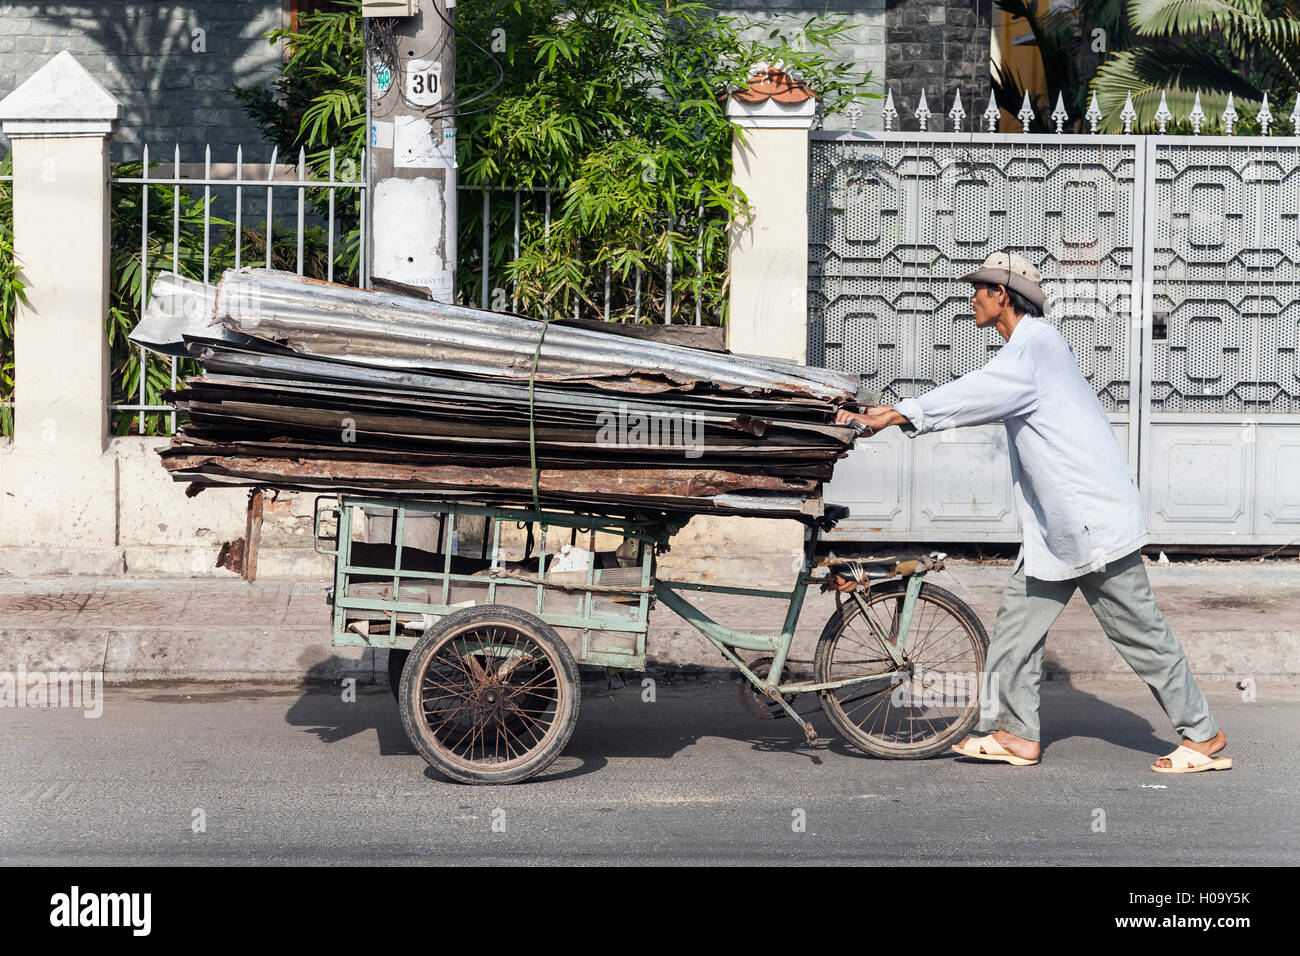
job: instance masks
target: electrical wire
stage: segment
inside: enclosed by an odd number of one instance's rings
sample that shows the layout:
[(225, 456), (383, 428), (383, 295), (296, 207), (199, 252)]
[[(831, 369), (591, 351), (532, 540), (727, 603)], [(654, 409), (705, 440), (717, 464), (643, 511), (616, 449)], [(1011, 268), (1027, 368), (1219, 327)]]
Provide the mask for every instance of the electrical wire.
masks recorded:
[[(436, 2), (434, 8), (435, 13), (452, 32), (453, 37), (465, 40), (490, 59), (497, 72), (497, 78), (491, 87), (482, 93), (457, 102), (450, 114), (453, 119), (489, 111), (490, 107), (484, 107), (470, 111), (462, 111), (460, 108), (490, 97), (504, 84), (504, 70), (500, 62), (494, 55), (457, 27), (445, 14)], [(426, 113), (426, 118), (433, 120), (441, 120), (445, 116)]]
[(497, 73), (496, 78), (490, 89), (453, 104), (452, 109), (425, 108), (411, 102), (405, 95), (405, 59), (399, 55), (395, 18), (374, 18), (370, 21), (371, 47), (377, 61), (388, 67), (392, 80), (388, 91), (377, 98), (379, 105), (386, 101), (395, 88), (398, 96), (384, 111), (377, 110), (374, 115), (381, 117), (390, 115), (400, 102), (412, 109), (420, 111), (430, 122), (450, 120), (456, 122), (461, 118), (487, 112), (491, 105), (472, 110), (462, 108), (491, 97), (504, 84), (504, 69), (497, 57), (456, 26), (443, 10), (442, 4), (434, 3), (433, 11), (451, 32), (443, 34), (441, 44), (432, 47), (421, 56), (412, 59), (424, 59), (442, 49), (454, 38), (466, 41), (490, 60)]
[(438, 56), (447, 45), (449, 37), (444, 34), (440, 43), (430, 47), (418, 56), (412, 50), (405, 59), (400, 54), (401, 38), (395, 33), (397, 18), (371, 18), (372, 30), (377, 38), (372, 48), (378, 59), (390, 72), (390, 88), (377, 98), (379, 102), (384, 102), (395, 87), (398, 96), (386, 110), (374, 114), (381, 117), (391, 115), (399, 102), (414, 110), (423, 111), (423, 107), (410, 101), (405, 94), (407, 68), (406, 63), (412, 60), (424, 60)]

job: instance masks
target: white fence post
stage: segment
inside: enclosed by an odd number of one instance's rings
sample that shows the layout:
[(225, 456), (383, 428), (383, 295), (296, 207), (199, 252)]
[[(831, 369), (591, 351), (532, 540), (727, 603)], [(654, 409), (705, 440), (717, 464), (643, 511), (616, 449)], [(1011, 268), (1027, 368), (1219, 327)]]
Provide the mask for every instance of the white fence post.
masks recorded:
[(727, 329), (727, 347), (737, 353), (760, 355), (807, 364), (808, 177), (808, 134), (815, 116), (816, 98), (812, 90), (773, 67), (756, 71), (747, 89), (731, 95), (726, 109), (734, 124), (742, 129), (745, 141), (741, 142), (740, 131), (732, 138), (733, 181), (746, 195), (755, 213), (751, 222), (733, 226), (730, 249), (730, 312)]
[(18, 306), (15, 324), (15, 432), (13, 449), (0, 458), (0, 545), (31, 550), (112, 548), (116, 543), (116, 467), (113, 457), (104, 453), (108, 434), (109, 350), (104, 329), (109, 283), (108, 143), (122, 108), (118, 100), (91, 77), (69, 52), (61, 51), (0, 103), (0, 121), (12, 144), (15, 263), (26, 286), (27, 304)]
[[(729, 302), (726, 342), (730, 351), (807, 364), (808, 138), (817, 102), (812, 91), (775, 68), (759, 67), (752, 75), (747, 89), (730, 95), (726, 112), (738, 128), (732, 142), (733, 181), (745, 194), (755, 214), (751, 221), (734, 223), (730, 233)], [(702, 572), (743, 574), (771, 587), (783, 586), (802, 561), (804, 529), (797, 521), (699, 515), (676, 537), (674, 551), (661, 565), (668, 576), (686, 577)], [(719, 564), (734, 566), (734, 571), (716, 571)], [(710, 555), (705, 562), (691, 555)]]

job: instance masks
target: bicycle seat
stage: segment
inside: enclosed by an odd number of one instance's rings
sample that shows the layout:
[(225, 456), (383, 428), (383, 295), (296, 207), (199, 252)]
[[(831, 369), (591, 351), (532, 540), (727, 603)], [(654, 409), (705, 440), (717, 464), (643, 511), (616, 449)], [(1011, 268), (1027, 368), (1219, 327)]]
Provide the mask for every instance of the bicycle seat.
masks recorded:
[(898, 562), (896, 558), (891, 557), (882, 559), (874, 559), (863, 561), (857, 560), (833, 563), (828, 566), (828, 574), (854, 581), (879, 580), (890, 577)]

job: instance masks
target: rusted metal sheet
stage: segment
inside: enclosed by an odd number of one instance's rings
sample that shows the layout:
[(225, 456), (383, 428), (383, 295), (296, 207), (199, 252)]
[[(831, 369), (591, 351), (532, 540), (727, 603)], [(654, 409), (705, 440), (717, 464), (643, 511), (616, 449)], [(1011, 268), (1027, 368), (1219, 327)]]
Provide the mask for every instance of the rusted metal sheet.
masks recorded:
[[(218, 288), (214, 310), (225, 329), (286, 344), (293, 351), (338, 358), (364, 355), (367, 363), (408, 368), (434, 368), (463, 374), (528, 381), (541, 330), (540, 322), (527, 318), (325, 283), (274, 270), (244, 269), (227, 271)], [(747, 356), (743, 358), (672, 345), (613, 337), (603, 332), (559, 325), (547, 329), (535, 377), (538, 381), (586, 383), (619, 391), (652, 392), (701, 386), (724, 392), (801, 395), (842, 404), (853, 401), (860, 382), (856, 375)]]
[[(526, 502), (537, 496), (590, 508), (613, 504), (627, 510), (814, 517), (820, 513), (820, 488), (857, 437), (855, 429), (833, 424), (837, 410), (859, 405), (857, 376), (558, 324), (547, 328), (528, 318), (430, 302), (402, 291), (368, 292), (268, 270), (228, 271), (213, 294), (186, 280), (160, 278), (161, 300), (150, 304), (136, 337), (152, 347), (183, 347), (205, 370), (168, 396), (184, 419), (182, 429), (161, 456), (173, 478), (194, 483), (449, 497), (487, 502)], [(223, 554), (228, 566), (256, 569), (247, 536)]]
[(245, 537), (222, 543), (215, 567), (224, 567), (239, 574), (250, 583), (256, 579), (258, 553), (260, 546), (260, 537), (264, 514), (264, 491), (260, 488), (255, 488), (250, 491), (246, 514), (246, 532)]
[[(528, 492), (532, 489), (532, 471), (523, 467), (480, 468), (454, 465), (424, 467), (409, 465), (323, 459), (301, 460), (261, 457), (172, 454), (162, 460), (168, 471), (188, 472), (208, 470), (273, 486), (284, 479), (392, 482), (429, 491), (487, 489)], [(639, 469), (541, 469), (537, 474), (538, 490), (587, 496), (692, 498), (739, 492), (774, 492), (785, 495), (815, 494), (817, 481), (715, 470), (653, 468)]]
[[(724, 327), (683, 324), (664, 325), (654, 324), (627, 324), (619, 322), (556, 316), (551, 319), (551, 324), (591, 329), (599, 332), (719, 352), (727, 352)], [(371, 286), (375, 291), (391, 293), (428, 302), (435, 301), (428, 289), (377, 276), (371, 278)]]

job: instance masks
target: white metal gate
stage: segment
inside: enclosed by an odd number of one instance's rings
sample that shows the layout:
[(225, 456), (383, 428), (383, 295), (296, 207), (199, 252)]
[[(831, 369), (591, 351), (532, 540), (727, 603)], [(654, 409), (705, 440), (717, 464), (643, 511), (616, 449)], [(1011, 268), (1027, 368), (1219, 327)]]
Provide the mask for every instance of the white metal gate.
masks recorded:
[[(1300, 482), (1284, 475), (1300, 473), (1300, 383), (1296, 370), (1300, 249), (1300, 139), (1278, 138), (922, 133), (813, 133), (810, 159), (809, 362), (857, 372), (890, 403), (922, 393), (984, 364), (1003, 342), (993, 330), (975, 330), (968, 286), (954, 281), (996, 250), (1012, 249), (1028, 257), (1044, 274), (1048, 318), (1064, 334), (1108, 415), (1140, 485), (1153, 538), (1162, 543), (1284, 543), (1300, 535)], [(826, 497), (852, 509), (833, 537), (863, 539), (1018, 541), (1003, 427), (992, 425), (908, 439), (895, 429), (864, 443), (838, 467)]]
[(1145, 197), (1145, 219), (1153, 224), (1144, 249), (1144, 299), (1143, 354), (1147, 357), (1141, 408), (1140, 478), (1149, 528), (1156, 540), (1174, 543), (1285, 544), (1300, 538), (1300, 370), (1296, 362), (1300, 325), (1300, 141), (1293, 137), (1146, 137), (1144, 144), (1149, 185)]

